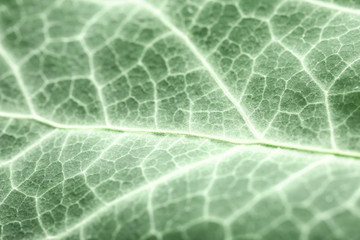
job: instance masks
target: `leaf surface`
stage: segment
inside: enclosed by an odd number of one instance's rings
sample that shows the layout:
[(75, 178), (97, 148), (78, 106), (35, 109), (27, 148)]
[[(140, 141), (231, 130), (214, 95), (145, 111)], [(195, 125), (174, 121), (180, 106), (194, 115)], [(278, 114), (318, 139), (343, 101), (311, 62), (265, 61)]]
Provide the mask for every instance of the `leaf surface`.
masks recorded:
[(360, 9), (356, 2), (308, 0), (204, 1), (126, 0), (47, 0), (5, 1), (0, 4), (0, 239), (140, 239), (144, 240), (203, 239), (270, 239), (358, 239), (360, 160)]

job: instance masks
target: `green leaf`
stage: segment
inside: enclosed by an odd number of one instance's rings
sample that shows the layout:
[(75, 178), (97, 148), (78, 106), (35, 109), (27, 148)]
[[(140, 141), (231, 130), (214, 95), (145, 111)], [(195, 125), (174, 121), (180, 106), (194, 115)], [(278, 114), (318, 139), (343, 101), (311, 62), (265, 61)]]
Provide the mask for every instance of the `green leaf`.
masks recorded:
[(205, 0), (199, 1), (143, 0), (2, 0), (0, 7), (0, 239), (75, 239), (208, 240), (305, 239), (359, 239), (360, 201), (359, 183), (360, 179), (360, 5), (354, 1), (286, 0)]

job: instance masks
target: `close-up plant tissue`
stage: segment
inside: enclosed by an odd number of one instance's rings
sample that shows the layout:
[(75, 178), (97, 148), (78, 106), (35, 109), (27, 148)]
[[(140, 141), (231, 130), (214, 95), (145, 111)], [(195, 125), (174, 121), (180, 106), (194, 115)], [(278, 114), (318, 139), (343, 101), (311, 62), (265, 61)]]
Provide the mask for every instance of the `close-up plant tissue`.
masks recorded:
[(360, 240), (360, 0), (0, 0), (0, 240), (338, 240)]

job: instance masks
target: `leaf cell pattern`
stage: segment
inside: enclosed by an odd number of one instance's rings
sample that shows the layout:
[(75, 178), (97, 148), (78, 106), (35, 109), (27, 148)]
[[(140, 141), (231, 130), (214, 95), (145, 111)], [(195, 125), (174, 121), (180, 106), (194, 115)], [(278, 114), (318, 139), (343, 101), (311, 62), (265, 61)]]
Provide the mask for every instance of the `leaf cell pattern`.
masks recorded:
[(162, 0), (25, 0), (3, 0), (0, 4), (0, 240), (25, 239), (97, 239), (186, 240), (209, 239), (249, 240), (266, 239), (359, 239), (357, 224), (360, 218), (359, 163), (360, 151), (360, 6), (356, 1), (328, 0), (239, 0), (186, 0), (182, 1)]

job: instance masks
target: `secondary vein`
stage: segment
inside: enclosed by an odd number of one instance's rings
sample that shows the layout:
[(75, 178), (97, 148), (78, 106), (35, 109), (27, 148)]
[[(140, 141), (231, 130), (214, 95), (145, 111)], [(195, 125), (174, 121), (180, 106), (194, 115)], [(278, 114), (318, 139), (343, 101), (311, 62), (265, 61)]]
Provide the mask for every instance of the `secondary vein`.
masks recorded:
[(181, 31), (173, 24), (171, 23), (163, 13), (151, 5), (146, 2), (142, 0), (133, 0), (137, 2), (155, 16), (167, 27), (177, 36), (181, 39), (201, 63), (215, 81), (224, 94), (230, 101), (235, 107), (245, 122), (247, 126), (253, 135), (258, 139), (263, 139), (260, 133), (258, 132), (253, 124), (246, 114), (244, 110), (222, 81), (220, 78), (197, 48), (185, 34)]
[(201, 160), (197, 162), (193, 163), (177, 169), (161, 177), (154, 181), (148, 183), (115, 199), (99, 208), (76, 224), (64, 231), (59, 234), (45, 237), (45, 239), (60, 239), (81, 228), (110, 209), (115, 207), (119, 203), (123, 201), (127, 200), (136, 195), (147, 190), (150, 190), (179, 176), (185, 174), (190, 171), (206, 164), (213, 162), (218, 161), (224, 158), (228, 157), (237, 152), (239, 147), (233, 147), (225, 152), (215, 156)]

